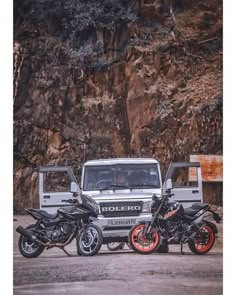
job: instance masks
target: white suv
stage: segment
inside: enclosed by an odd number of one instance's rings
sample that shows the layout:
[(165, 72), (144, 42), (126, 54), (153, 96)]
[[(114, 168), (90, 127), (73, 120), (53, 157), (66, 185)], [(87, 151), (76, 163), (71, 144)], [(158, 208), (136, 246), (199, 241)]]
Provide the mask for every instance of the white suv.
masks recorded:
[[(51, 213), (55, 212), (60, 207), (69, 205), (65, 201), (74, 197), (75, 191), (81, 190), (81, 194), (86, 194), (92, 197), (99, 204), (100, 212), (97, 224), (102, 228), (104, 239), (104, 243), (127, 241), (128, 232), (132, 226), (140, 221), (148, 220), (152, 217), (149, 211), (153, 194), (160, 196), (162, 193), (162, 181), (160, 165), (157, 160), (150, 158), (115, 158), (113, 159), (104, 159), (87, 161), (83, 166), (80, 187), (77, 181), (70, 166), (58, 167), (53, 166), (49, 167), (41, 167), (39, 170), (39, 184), (40, 208)], [(173, 200), (181, 202), (184, 207), (189, 207), (193, 203), (198, 202), (202, 202), (202, 181), (200, 163), (195, 163), (178, 162), (176, 163), (171, 163), (167, 172), (165, 181), (171, 177), (174, 185), (171, 193), (174, 193)], [(179, 177), (175, 178), (176, 170), (181, 169), (181, 177), (184, 176), (183, 169), (187, 171), (186, 175), (187, 179), (185, 182), (179, 185)], [(58, 173), (66, 174), (68, 179), (68, 187), (59, 190), (60, 185), (66, 181), (59, 178)], [(56, 181), (55, 190), (47, 187), (52, 181), (52, 177), (47, 179), (47, 175), (44, 174), (55, 174)], [(189, 175), (194, 175), (194, 181), (189, 181)]]

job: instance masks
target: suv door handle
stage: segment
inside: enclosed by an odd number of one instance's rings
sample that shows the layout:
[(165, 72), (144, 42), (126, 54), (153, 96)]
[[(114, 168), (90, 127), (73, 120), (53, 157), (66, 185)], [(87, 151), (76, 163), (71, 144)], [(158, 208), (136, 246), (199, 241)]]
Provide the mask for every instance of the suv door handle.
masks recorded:
[(50, 199), (50, 195), (46, 195), (45, 194), (44, 199)]
[(193, 190), (192, 192), (193, 194), (198, 193), (200, 192), (197, 190)]

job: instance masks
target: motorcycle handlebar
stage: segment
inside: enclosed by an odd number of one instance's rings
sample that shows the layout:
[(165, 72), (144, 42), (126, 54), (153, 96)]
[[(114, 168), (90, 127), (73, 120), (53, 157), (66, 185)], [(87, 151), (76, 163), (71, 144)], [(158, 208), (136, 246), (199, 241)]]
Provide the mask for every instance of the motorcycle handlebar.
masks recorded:
[[(173, 194), (169, 193), (167, 193), (167, 194), (162, 196), (163, 201), (165, 199), (171, 198), (170, 197), (174, 196), (174, 192)], [(153, 201), (155, 201), (158, 197), (154, 194), (152, 198)]]
[(79, 202), (78, 201), (77, 199), (70, 199), (66, 200), (62, 200), (62, 202), (67, 203), (75, 204)]
[(174, 196), (174, 192), (173, 194), (167, 194), (163, 196), (169, 198), (173, 196)]

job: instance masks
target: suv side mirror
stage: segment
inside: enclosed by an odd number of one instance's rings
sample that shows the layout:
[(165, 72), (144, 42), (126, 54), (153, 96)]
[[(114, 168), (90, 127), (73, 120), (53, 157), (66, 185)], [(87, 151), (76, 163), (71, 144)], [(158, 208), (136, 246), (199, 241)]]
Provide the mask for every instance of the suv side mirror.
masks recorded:
[(165, 183), (165, 189), (170, 190), (173, 188), (172, 179), (167, 179)]
[(74, 182), (71, 182), (70, 192), (71, 191), (73, 193), (79, 193), (79, 189), (78, 185)]

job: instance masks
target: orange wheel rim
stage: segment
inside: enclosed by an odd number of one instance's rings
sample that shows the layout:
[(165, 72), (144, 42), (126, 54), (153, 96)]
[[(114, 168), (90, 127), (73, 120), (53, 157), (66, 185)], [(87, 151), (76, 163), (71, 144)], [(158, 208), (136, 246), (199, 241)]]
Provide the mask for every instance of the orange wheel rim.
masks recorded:
[(145, 227), (146, 226), (142, 224), (140, 225), (139, 225), (132, 231), (131, 238), (132, 243), (134, 247), (138, 250), (143, 252), (147, 252), (151, 251), (157, 246), (159, 239), (159, 234), (154, 230), (152, 230), (153, 240), (147, 240), (144, 236), (143, 232)]
[(210, 249), (212, 246), (214, 242), (214, 233), (211, 227), (207, 226), (206, 226), (201, 230), (205, 230), (203, 231), (208, 232), (208, 241), (204, 244), (196, 242), (195, 241), (195, 246), (198, 252), (204, 252)]

